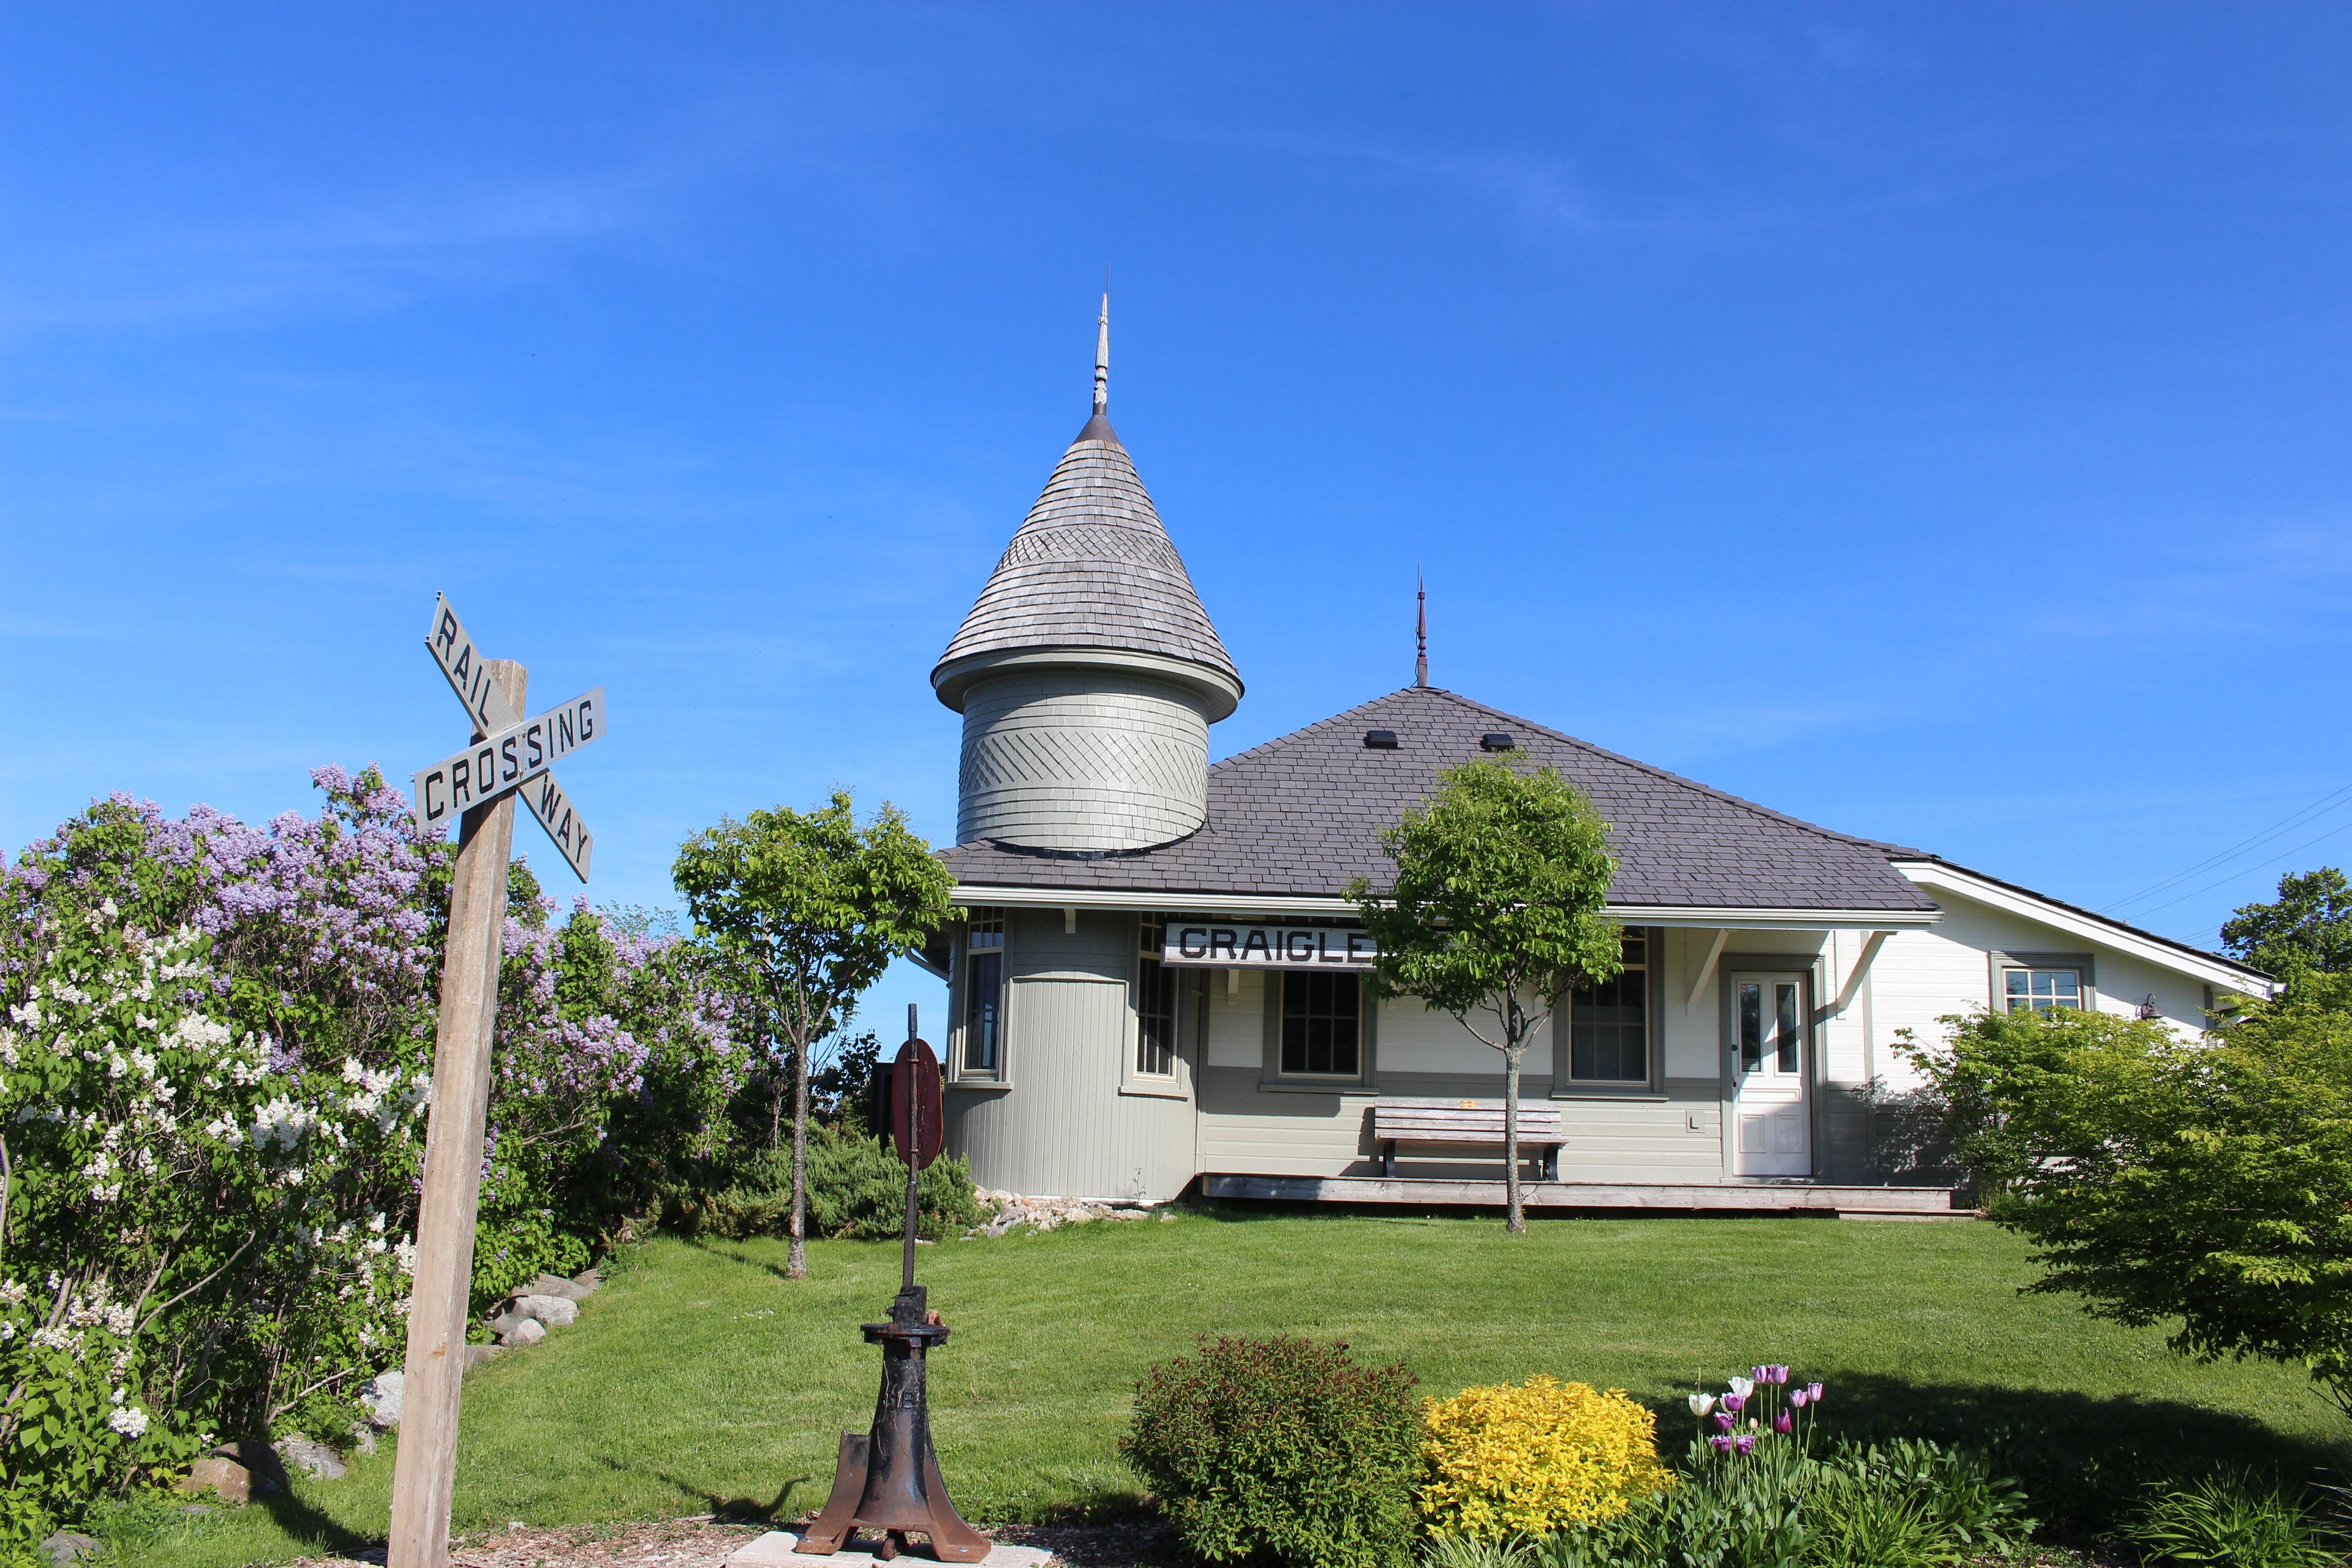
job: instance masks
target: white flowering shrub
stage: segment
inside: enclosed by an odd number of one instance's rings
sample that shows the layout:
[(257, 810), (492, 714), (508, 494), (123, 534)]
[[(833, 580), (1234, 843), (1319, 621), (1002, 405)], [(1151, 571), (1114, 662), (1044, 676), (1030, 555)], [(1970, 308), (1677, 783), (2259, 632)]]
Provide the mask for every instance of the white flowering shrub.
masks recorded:
[[(96, 1497), (168, 1479), (214, 1436), (341, 1436), (356, 1417), (359, 1385), (403, 1356), (416, 1189), (429, 1108), (432, 1029), (447, 885), (447, 847), (415, 838), (400, 797), (374, 776), (320, 770), (329, 808), (313, 820), (289, 814), (262, 833), (203, 809), (178, 820), (118, 795), (0, 869), (0, 1563)], [(707, 1149), (734, 1082), (726, 998), (703, 989), (690, 949), (615, 937), (584, 910), (559, 928), (519, 866), (504, 968), (475, 1293), (478, 1304), (544, 1266), (579, 1263), (680, 1161)]]

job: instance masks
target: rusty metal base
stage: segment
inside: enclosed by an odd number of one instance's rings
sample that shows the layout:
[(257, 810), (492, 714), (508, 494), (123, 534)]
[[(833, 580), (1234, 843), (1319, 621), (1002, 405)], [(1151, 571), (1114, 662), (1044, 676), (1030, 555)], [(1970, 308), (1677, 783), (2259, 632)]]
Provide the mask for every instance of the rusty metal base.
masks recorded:
[(799, 1554), (830, 1555), (840, 1550), (862, 1527), (880, 1533), (882, 1540), (872, 1555), (886, 1562), (909, 1547), (908, 1530), (928, 1536), (933, 1554), (943, 1563), (978, 1563), (988, 1555), (992, 1544), (959, 1515), (949, 1498), (933, 1455), (926, 1449), (923, 1468), (928, 1519), (896, 1529), (858, 1518), (858, 1508), (866, 1488), (870, 1445), (867, 1434), (843, 1433), (835, 1479), (824, 1509), (803, 1532), (794, 1550)]

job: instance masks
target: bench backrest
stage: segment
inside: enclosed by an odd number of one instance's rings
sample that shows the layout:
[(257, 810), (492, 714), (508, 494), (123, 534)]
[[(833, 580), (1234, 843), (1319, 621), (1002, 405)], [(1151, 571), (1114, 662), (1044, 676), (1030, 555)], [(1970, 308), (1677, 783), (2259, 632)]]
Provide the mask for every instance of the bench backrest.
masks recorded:
[[(1373, 1110), (1373, 1135), (1378, 1140), (1434, 1142), (1499, 1143), (1504, 1136), (1504, 1107), (1498, 1102), (1466, 1100), (1376, 1101)], [(1558, 1142), (1561, 1137), (1560, 1113), (1557, 1108), (1521, 1103), (1518, 1111), (1518, 1132), (1522, 1142)]]

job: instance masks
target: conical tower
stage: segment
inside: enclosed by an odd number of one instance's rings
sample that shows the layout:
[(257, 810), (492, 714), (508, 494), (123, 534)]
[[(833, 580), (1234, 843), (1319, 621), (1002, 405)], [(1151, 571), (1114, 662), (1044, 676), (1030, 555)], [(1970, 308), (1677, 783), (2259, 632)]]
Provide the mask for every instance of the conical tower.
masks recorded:
[(1098, 329), (1093, 414), (1059, 463), (930, 677), (940, 700), (964, 715), (958, 838), (1081, 855), (1141, 849), (1183, 838), (1205, 822), (1208, 725), (1233, 712), (1244, 689), (1108, 415), (1108, 297)]

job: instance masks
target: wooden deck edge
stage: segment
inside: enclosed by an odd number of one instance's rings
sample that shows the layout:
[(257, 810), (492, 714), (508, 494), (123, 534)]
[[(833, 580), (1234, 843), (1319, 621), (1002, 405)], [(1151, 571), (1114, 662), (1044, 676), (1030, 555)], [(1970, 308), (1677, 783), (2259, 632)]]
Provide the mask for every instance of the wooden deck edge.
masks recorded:
[[(1950, 1189), (1835, 1185), (1821, 1184), (1626, 1184), (1556, 1182), (1528, 1184), (1522, 1200), (1530, 1208), (1643, 1209), (1757, 1213), (1805, 1212), (1887, 1215), (1954, 1215)], [(1500, 1207), (1506, 1200), (1502, 1181), (1281, 1176), (1212, 1173), (1202, 1177), (1202, 1192), (1209, 1197), (1276, 1201)]]

